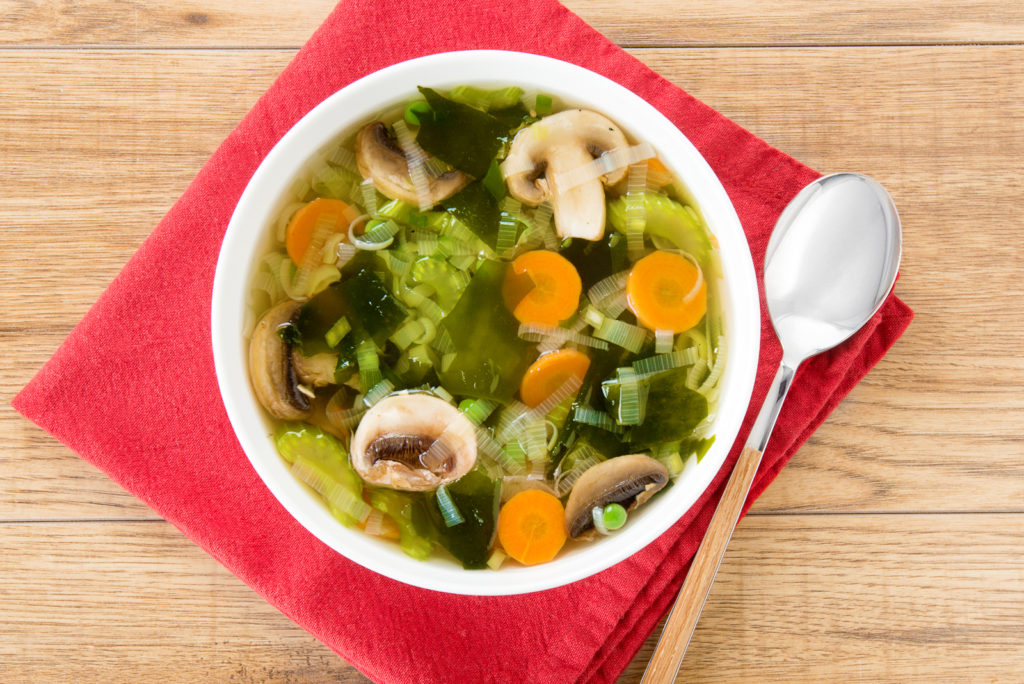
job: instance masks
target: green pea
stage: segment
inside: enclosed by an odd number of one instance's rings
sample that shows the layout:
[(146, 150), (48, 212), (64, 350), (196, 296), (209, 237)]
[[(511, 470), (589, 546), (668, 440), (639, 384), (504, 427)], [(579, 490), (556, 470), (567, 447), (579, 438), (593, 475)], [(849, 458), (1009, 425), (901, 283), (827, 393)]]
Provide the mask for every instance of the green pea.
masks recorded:
[(606, 505), (603, 511), (603, 520), (605, 527), (609, 530), (616, 530), (621, 528), (626, 523), (628, 515), (626, 510), (621, 504), (615, 503)]

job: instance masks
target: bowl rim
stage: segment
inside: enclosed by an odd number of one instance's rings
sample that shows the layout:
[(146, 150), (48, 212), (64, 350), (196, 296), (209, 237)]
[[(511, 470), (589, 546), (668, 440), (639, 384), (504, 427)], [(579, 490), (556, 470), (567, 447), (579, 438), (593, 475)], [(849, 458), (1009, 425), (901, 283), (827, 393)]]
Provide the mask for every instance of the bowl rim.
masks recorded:
[[(241, 195), (225, 232), (215, 272), (211, 306), (211, 336), (215, 368), (222, 401), (233, 430), (250, 463), (277, 501), (308, 531), (343, 556), (386, 577), (426, 589), (464, 595), (504, 595), (530, 593), (569, 584), (601, 572), (646, 547), (684, 516), (708, 487), (730, 452), (749, 404), (756, 373), (760, 341), (760, 306), (754, 269), (747, 241), (735, 209), (719, 179), (689, 139), (660, 111), (622, 85), (578, 65), (537, 54), (497, 50), (468, 50), (433, 54), (401, 62), (362, 77), (325, 98), (288, 130), (262, 161)], [(506, 567), (497, 572), (469, 572), (454, 562), (436, 558), (419, 562), (402, 554), (397, 546), (345, 527), (332, 518), (323, 504), (290, 474), (270, 442), (267, 418), (255, 399), (247, 377), (247, 345), (242, 334), (246, 295), (260, 244), (265, 242), (270, 224), (294, 178), (343, 131), (408, 98), (418, 84), (442, 89), (461, 84), (509, 83), (551, 94), (562, 100), (597, 109), (629, 132), (644, 127), (642, 138), (655, 145), (663, 162), (685, 183), (719, 242), (723, 273), (729, 274), (720, 282), (730, 350), (715, 425), (716, 441), (701, 461), (669, 491), (637, 511), (614, 545), (610, 539), (577, 548), (544, 565)]]

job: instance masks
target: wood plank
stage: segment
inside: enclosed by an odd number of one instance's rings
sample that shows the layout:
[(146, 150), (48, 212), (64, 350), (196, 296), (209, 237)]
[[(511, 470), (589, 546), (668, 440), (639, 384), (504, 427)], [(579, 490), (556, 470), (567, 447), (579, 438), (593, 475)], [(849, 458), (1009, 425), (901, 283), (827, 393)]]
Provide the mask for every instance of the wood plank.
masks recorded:
[[(1024, 13), (1017, 4), (993, 0), (938, 0), (929, 3), (895, 0), (882, 4), (865, 0), (845, 3), (841, 10), (826, 3), (791, 0), (769, 3), (741, 0), (710, 6), (693, 1), (655, 0), (626, 7), (616, 0), (566, 0), (565, 5), (620, 46), (699, 46), (1000, 43), (1024, 41)], [(336, 0), (306, 0), (287, 12), (271, 0), (186, 0), (178, 2), (163, 0), (0, 0), (0, 46), (51, 46), (70, 45), (144, 47), (300, 47), (333, 8)]]
[[(834, 681), (855, 677), (868, 681), (1010, 681), (1024, 666), (1024, 517), (1017, 515), (750, 516), (738, 529), (684, 663), (680, 681)], [(0, 609), (7, 631), (0, 647), (4, 678), (11, 681), (149, 681), (165, 677), (173, 662), (173, 681), (364, 681), (360, 675), (277, 612), (171, 527), (158, 523), (0, 524), (5, 572), (0, 573)], [(638, 682), (648, 651), (644, 650), (621, 681)]]

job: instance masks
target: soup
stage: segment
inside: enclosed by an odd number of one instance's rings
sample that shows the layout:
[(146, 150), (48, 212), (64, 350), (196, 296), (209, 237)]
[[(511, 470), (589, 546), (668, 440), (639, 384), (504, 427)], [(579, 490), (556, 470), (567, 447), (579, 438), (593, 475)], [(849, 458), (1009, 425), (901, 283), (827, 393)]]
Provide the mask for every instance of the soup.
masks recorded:
[(709, 430), (727, 354), (717, 284), (721, 275), (716, 242), (690, 198), (647, 141), (633, 139), (599, 112), (560, 106), (550, 97), (511, 87), (489, 90), (465, 85), (443, 94), (425, 87), (405, 104), (343, 136), (292, 186), (255, 273), (250, 295), (249, 368), (255, 394), (275, 425), (273, 441), (294, 476), (317, 494), (338, 522), (395, 544), (414, 559), (450, 556), (469, 569), (548, 562), (569, 546), (614, 536), (633, 512), (696, 464), (715, 440)]

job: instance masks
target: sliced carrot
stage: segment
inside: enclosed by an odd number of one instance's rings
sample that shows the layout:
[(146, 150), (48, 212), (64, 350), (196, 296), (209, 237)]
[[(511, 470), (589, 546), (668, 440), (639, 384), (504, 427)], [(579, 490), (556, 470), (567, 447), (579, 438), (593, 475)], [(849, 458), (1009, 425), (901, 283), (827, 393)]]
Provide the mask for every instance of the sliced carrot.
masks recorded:
[(330, 226), (332, 232), (347, 231), (350, 223), (359, 213), (340, 199), (318, 198), (299, 209), (290, 220), (285, 233), (285, 244), (288, 255), (295, 264), (301, 265), (318, 227), (322, 225)]
[(706, 311), (706, 284), (697, 266), (684, 256), (673, 252), (656, 251), (637, 261), (630, 272), (626, 282), (627, 304), (641, 324), (653, 330), (667, 330), (677, 333), (687, 330), (697, 324), (703, 317)]
[(520, 394), (522, 401), (531, 408), (536, 407), (560, 388), (574, 375), (582, 381), (590, 365), (590, 359), (584, 354), (573, 349), (562, 349), (542, 355), (528, 368), (521, 383)]
[(580, 277), (573, 264), (556, 252), (545, 250), (537, 250), (523, 253), (513, 261), (507, 273), (503, 288), (503, 295), (507, 305), (517, 319), (522, 322), (553, 326), (568, 318), (576, 311), (582, 290)]
[(647, 180), (648, 186), (655, 188), (660, 188), (673, 182), (673, 176), (666, 166), (656, 158), (648, 159)]
[(558, 498), (542, 490), (532, 489), (520, 492), (507, 501), (499, 512), (497, 532), (500, 544), (507, 554), (524, 565), (544, 563), (554, 558), (565, 543), (567, 537), (565, 528), (564, 509)]

